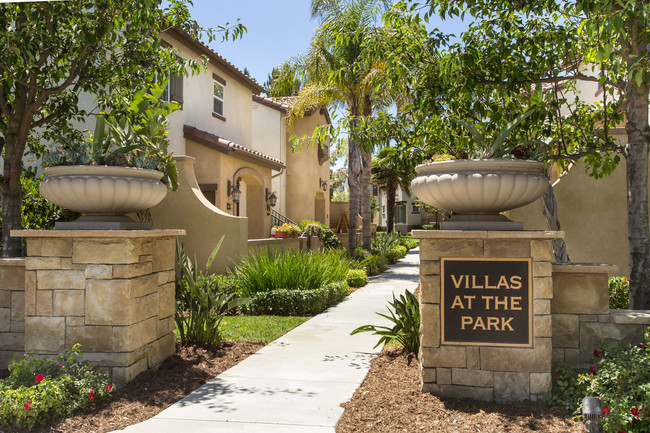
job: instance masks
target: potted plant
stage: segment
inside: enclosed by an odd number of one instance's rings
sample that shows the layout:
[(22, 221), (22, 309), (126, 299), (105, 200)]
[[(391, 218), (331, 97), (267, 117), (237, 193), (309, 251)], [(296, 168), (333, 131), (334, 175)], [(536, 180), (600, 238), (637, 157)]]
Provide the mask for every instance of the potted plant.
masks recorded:
[(465, 150), (467, 157), (462, 159), (452, 159), (430, 162), (416, 167), (417, 176), (411, 183), (412, 190), (421, 202), (455, 213), (450, 220), (443, 222), (442, 228), (451, 229), (468, 229), (519, 230), (523, 229), (523, 224), (510, 221), (501, 212), (523, 206), (532, 202), (540, 197), (548, 187), (545, 164), (538, 161), (520, 159), (516, 158), (518, 151), (532, 144), (545, 144), (539, 140), (531, 140), (513, 144), (506, 141), (512, 131), (534, 112), (533, 108), (515, 118), (496, 134), (496, 138), (492, 142), (477, 127), (458, 119), (449, 119), (454, 123), (463, 127), (470, 133), (470, 144)]
[(168, 152), (167, 121), (166, 116), (178, 108), (178, 104), (161, 102), (160, 98), (162, 91), (159, 85), (153, 84), (140, 89), (129, 99), (122, 102), (120, 114), (114, 115), (103, 113), (97, 117), (94, 135), (87, 141), (71, 141), (59, 136), (58, 146), (42, 158), (46, 178), (40, 185), (41, 194), (48, 200), (62, 207), (86, 214), (77, 220), (69, 223), (57, 223), (57, 229), (142, 229), (151, 228), (151, 223), (137, 223), (125, 214), (150, 208), (160, 202), (167, 194), (167, 185), (177, 190), (177, 173), (172, 157)]

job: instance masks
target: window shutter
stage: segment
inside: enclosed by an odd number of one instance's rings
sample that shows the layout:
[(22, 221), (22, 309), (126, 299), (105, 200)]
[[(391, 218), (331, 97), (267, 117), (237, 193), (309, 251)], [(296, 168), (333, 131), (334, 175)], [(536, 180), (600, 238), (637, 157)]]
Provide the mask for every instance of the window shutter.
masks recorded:
[(183, 74), (179, 75), (171, 74), (170, 83), (170, 99), (177, 102), (182, 105), (183, 103)]

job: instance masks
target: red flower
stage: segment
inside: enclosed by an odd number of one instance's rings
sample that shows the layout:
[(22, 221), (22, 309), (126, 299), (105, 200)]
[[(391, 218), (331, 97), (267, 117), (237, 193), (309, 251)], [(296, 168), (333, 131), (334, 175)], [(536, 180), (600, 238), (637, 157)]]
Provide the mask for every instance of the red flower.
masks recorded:
[(596, 374), (597, 372), (596, 368), (593, 365), (592, 367), (591, 365), (590, 370), (592, 374)]
[(612, 411), (609, 408), (603, 408), (603, 417), (605, 417)]
[(113, 387), (113, 384), (107, 384), (106, 387), (107, 390), (111, 391)]
[(90, 401), (94, 401), (95, 397), (94, 395), (94, 391), (93, 389), (89, 389), (89, 397)]
[(631, 410), (631, 414), (636, 417), (639, 417), (639, 411), (637, 407), (633, 407)]
[(58, 369), (62, 369), (62, 365), (60, 364), (58, 364), (57, 367)]
[(27, 404), (23, 405), (25, 406), (25, 411), (28, 411), (32, 403), (31, 399)]
[(43, 374), (39, 374), (35, 377), (35, 381), (38, 383), (39, 383), (46, 378), (45, 377)]
[(595, 349), (593, 353), (595, 357), (599, 358), (602, 354), (602, 350), (598, 349)]

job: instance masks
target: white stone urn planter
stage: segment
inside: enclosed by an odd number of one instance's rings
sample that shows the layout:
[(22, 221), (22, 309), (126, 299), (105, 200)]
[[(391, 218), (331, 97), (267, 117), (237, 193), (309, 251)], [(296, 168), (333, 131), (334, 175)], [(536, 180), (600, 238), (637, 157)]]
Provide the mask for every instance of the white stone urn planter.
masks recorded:
[(57, 223), (56, 229), (144, 229), (151, 228), (151, 223), (137, 223), (125, 214), (150, 208), (161, 202), (167, 193), (167, 186), (160, 181), (164, 173), (158, 171), (127, 167), (105, 166), (58, 166), (45, 168), (45, 179), (40, 185), (41, 194), (49, 201), (66, 208), (86, 215), (71, 223)]
[(523, 230), (523, 224), (510, 221), (498, 213), (526, 205), (539, 198), (549, 185), (544, 164), (536, 161), (499, 159), (475, 159), (473, 160), (452, 160), (428, 163), (416, 167), (417, 176), (411, 183), (412, 192), (426, 204), (455, 213), (449, 221), (443, 222), (443, 228), (456, 229)]

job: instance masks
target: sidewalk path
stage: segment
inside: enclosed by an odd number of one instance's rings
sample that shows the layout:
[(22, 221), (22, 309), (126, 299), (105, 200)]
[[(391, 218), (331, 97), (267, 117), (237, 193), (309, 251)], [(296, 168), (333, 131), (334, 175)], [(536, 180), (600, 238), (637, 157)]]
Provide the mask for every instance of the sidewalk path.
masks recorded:
[(378, 349), (372, 349), (379, 338), (369, 333), (349, 335), (356, 327), (367, 324), (380, 324), (383, 319), (375, 312), (386, 312), (387, 302), (392, 300), (392, 294), (400, 295), (406, 289), (414, 291), (418, 283), (418, 269), (419, 254), (417, 248), (410, 251), (407, 256), (382, 275), (371, 278), (367, 286), (356, 291), (340, 304), (309, 320), (217, 377), (148, 421), (128, 427), (122, 432), (129, 433), (205, 433), (209, 432), (276, 433), (334, 433), (336, 425), (344, 410), (339, 405), (349, 400), (368, 372), (370, 360), (378, 355)]

